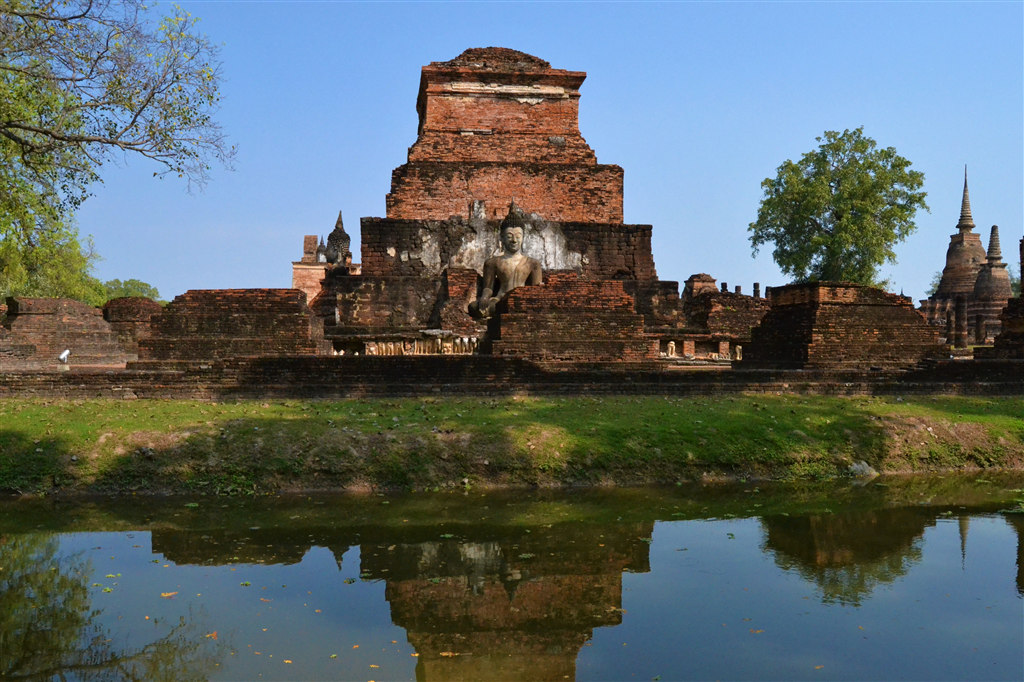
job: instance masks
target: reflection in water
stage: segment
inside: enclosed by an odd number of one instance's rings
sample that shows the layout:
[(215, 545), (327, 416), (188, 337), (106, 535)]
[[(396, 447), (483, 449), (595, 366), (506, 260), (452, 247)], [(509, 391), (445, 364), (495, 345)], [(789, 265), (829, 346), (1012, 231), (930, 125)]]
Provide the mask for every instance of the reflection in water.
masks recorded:
[(1024, 513), (1007, 513), (1005, 517), (1010, 526), (1017, 532), (1017, 552), (1016, 565), (1017, 569), (1016, 580), (1016, 585), (1019, 596), (1024, 597)]
[[(529, 529), (499, 528), (474, 532), (473, 538), (419, 538), (386, 529), (290, 531), (252, 529), (242, 532), (221, 531), (189, 532), (161, 530), (152, 532), (152, 550), (177, 563), (209, 565), (245, 562), (266, 564), (297, 563), (312, 546), (329, 547), (341, 571), (341, 558), (351, 545), (360, 545), (361, 575), (364, 580), (384, 580), (393, 623), (405, 629), (417, 652), (417, 680), (574, 680), (577, 655), (595, 627), (619, 625), (622, 619), (622, 571), (647, 572), (653, 522), (612, 525), (566, 524)], [(288, 538), (304, 537), (299, 543)]]
[(513, 539), (473, 542), (442, 541), (390, 546), (363, 547), (363, 571), (387, 581), (386, 595), (394, 623), (406, 629), (409, 640), (418, 650), (417, 680), (550, 680), (575, 679), (576, 656), (595, 628), (621, 624), (622, 571), (648, 572), (648, 550), (653, 524), (633, 524), (612, 528), (591, 527), (532, 534)]
[(78, 556), (58, 556), (59, 535), (41, 533), (28, 535), (0, 535), (0, 678), (18, 680), (78, 679), (83, 680), (157, 680), (205, 679), (217, 663), (217, 646), (197, 631), (194, 621), (183, 621), (162, 638), (143, 646), (118, 645), (117, 636), (96, 622), (103, 610), (92, 608), (88, 584), (92, 570), (91, 563)]
[(795, 571), (820, 589), (824, 603), (858, 605), (877, 585), (891, 583), (904, 575), (921, 557), (920, 539), (927, 527), (935, 525), (935, 511), (908, 507), (856, 513), (825, 514), (800, 517), (776, 516), (764, 517), (761, 521), (765, 531), (765, 549), (773, 553), (776, 564), (782, 569)]
[[(993, 515), (1006, 501), (964, 509), (954, 498), (932, 507), (917, 504), (918, 489), (892, 503), (892, 489), (857, 490), (842, 499), (784, 504), (758, 490), (688, 497), (685, 491), (655, 491), (647, 501), (635, 492), (521, 501), (498, 497), (479, 500), (412, 496), (358, 505), (352, 500), (247, 500), (232, 514), (173, 499), (165, 509), (145, 509), (145, 523), (116, 517), (106, 528), (148, 530), (150, 544), (132, 538), (132, 577), (102, 602), (91, 587), (95, 567), (115, 553), (71, 550), (93, 542), (36, 530), (38, 511), (24, 513), (23, 534), (0, 535), (0, 679), (335, 679), (514, 680), (697, 678), (825, 679), (843, 679), (939, 678), (978, 679), (998, 665), (1012, 677), (1021, 656), (1020, 606), (1024, 593), (1024, 514)], [(661, 523), (654, 551), (655, 573), (623, 583), (623, 572), (649, 573), (654, 524)], [(760, 524), (764, 534), (727, 532), (744, 510), (751, 516), (739, 528)], [(177, 628), (156, 629), (144, 616), (160, 609)], [(201, 629), (191, 610), (208, 609), (211, 627)], [(860, 606), (853, 638), (849, 611), (833, 604)], [(821, 605), (808, 599), (803, 582), (822, 593)], [(223, 650), (203, 635), (219, 628)], [(182, 592), (174, 601), (160, 599), (164, 589)], [(132, 611), (123, 605), (137, 597), (146, 603)], [(62, 519), (84, 511), (60, 509)]]

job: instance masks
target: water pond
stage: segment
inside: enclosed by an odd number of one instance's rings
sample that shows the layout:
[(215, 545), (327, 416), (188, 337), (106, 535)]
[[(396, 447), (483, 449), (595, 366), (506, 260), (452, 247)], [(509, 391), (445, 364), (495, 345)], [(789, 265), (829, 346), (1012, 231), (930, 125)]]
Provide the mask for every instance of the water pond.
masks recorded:
[(0, 678), (30, 680), (784, 680), (1021, 680), (1024, 676), (1024, 525), (1024, 478), (1017, 473), (798, 484), (735, 483), (620, 490), (407, 493), (402, 495), (61, 499), (0, 501)]

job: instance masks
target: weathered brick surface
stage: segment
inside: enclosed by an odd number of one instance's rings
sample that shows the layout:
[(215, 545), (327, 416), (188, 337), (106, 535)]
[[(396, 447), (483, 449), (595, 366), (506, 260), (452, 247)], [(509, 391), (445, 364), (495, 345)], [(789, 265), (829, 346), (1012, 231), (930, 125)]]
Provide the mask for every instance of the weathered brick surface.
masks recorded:
[(102, 313), (105, 320), (109, 323), (112, 330), (116, 335), (122, 347), (133, 359), (137, 359), (138, 351), (138, 339), (147, 338), (151, 335), (150, 324), (152, 315), (162, 312), (163, 308), (160, 304), (148, 298), (138, 297), (122, 297), (109, 300), (103, 307)]
[(14, 371), (0, 372), (0, 397), (26, 396), (64, 398), (180, 398), (208, 400), (255, 399), (325, 399), (396, 396), (465, 395), (490, 396), (531, 394), (546, 395), (708, 395), (742, 393), (797, 393), (831, 395), (905, 395), (909, 394), (1016, 395), (1024, 394), (1024, 360), (942, 361), (909, 371), (711, 369), (699, 371), (669, 370), (655, 363), (532, 363), (521, 359), (486, 355), (379, 356), (304, 356), (269, 358), (238, 358), (208, 363), (149, 363), (151, 369), (131, 369), (148, 363), (132, 363), (127, 370), (51, 372)]
[(68, 365), (88, 365), (123, 366), (130, 358), (98, 308), (74, 300), (18, 297), (7, 299), (7, 314), (3, 324), (7, 333), (0, 337), (0, 369), (55, 368), (58, 364), (58, 355), (65, 350), (71, 350)]
[(685, 301), (683, 308), (689, 327), (693, 328), (706, 329), (709, 333), (728, 337), (736, 343), (749, 343), (751, 339), (751, 331), (769, 311), (770, 305), (766, 299), (755, 299), (750, 296), (714, 290), (705, 290)]
[(324, 322), (324, 333), (329, 338), (358, 334), (381, 334), (405, 332), (437, 327), (442, 286), (442, 279), (413, 276), (376, 277), (364, 275), (356, 276), (342, 276), (327, 278), (324, 288), (311, 304), (314, 314)]
[(740, 366), (757, 367), (828, 368), (910, 367), (938, 351), (938, 332), (915, 311), (909, 299), (869, 287), (848, 283), (829, 283), (814, 282), (772, 288), (771, 309), (751, 332), (752, 340)]
[(408, 162), (393, 172), (391, 191), (387, 198), (387, 217), (395, 219), (444, 220), (454, 215), (469, 218), (474, 200), (486, 200), (492, 220), (513, 198), (528, 199), (529, 208), (550, 220), (613, 223), (622, 223), (623, 170), (618, 166), (598, 165), (595, 155), (580, 134), (578, 123), (579, 88), (587, 74), (550, 68), (548, 62), (505, 48), (470, 49), (452, 61), (432, 63), (422, 69), (417, 108), (419, 116), (418, 141), (409, 149)]
[(439, 321), (441, 329), (448, 330), (461, 337), (482, 338), (486, 330), (486, 324), (471, 317), (468, 313), (468, 305), (479, 297), (480, 277), (475, 270), (465, 269), (450, 269), (445, 272), (440, 299), (444, 300), (440, 307)]
[(633, 298), (636, 312), (644, 316), (645, 324), (649, 331), (656, 330), (664, 331), (679, 328), (687, 324), (681, 306), (678, 288), (678, 282), (653, 279), (624, 279), (623, 284), (624, 290)]
[(329, 343), (323, 340), (323, 321), (312, 315), (303, 292), (292, 289), (229, 289), (225, 290), (191, 290), (175, 298), (163, 311), (151, 317), (151, 337), (139, 340), (139, 361), (199, 361), (248, 356), (311, 355), (331, 352)]
[(975, 348), (974, 357), (984, 359), (1017, 359), (1024, 360), (1024, 298), (1015, 298), (1009, 300), (1001, 315), (1001, 331), (995, 339), (993, 348)]
[[(497, 245), (498, 221), (472, 222), (460, 219), (448, 221), (397, 220), (377, 218), (363, 218), (361, 222), (361, 258), (362, 274), (376, 277), (407, 276), (437, 277), (446, 268), (473, 266), (479, 268)], [(656, 280), (657, 276), (651, 248), (652, 227), (648, 225), (581, 223), (554, 223), (552, 228), (564, 236), (566, 251), (580, 255), (580, 272), (585, 277), (593, 279), (625, 279)], [(467, 256), (464, 249), (478, 240), (490, 249), (478, 248), (474, 258)], [(477, 240), (483, 230), (493, 232), (493, 239)], [(544, 255), (524, 250), (527, 254), (544, 262)]]
[(493, 354), (547, 362), (641, 362), (658, 358), (658, 341), (644, 332), (643, 317), (635, 312), (633, 299), (624, 289), (621, 281), (581, 280), (574, 272), (558, 275), (549, 275), (543, 285), (520, 287), (512, 292), (501, 307), (501, 314), (492, 321), (488, 331)]
[(473, 200), (486, 200), (496, 216), (514, 198), (521, 201), (528, 197), (530, 210), (555, 221), (585, 221), (601, 223), (620, 223), (624, 220), (621, 206), (624, 172), (619, 166), (561, 166), (548, 164), (464, 162), (450, 163), (419, 163), (402, 165), (392, 172), (392, 192), (387, 196), (387, 216), (391, 218), (443, 220), (453, 216), (468, 217)]
[(312, 301), (320, 291), (321, 287), (321, 283), (326, 276), (327, 266), (323, 264), (298, 262), (293, 262), (292, 288), (304, 292), (307, 298), (307, 302)]

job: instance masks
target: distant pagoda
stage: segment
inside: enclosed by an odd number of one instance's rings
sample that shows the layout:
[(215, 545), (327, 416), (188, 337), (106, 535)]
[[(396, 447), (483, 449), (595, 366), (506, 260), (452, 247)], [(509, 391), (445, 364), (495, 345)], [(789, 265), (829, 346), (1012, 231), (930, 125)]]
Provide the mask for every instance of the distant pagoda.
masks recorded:
[(946, 263), (936, 292), (926, 300), (922, 300), (920, 311), (931, 324), (944, 325), (947, 317), (952, 312), (956, 298), (961, 295), (968, 299), (972, 299), (979, 273), (987, 260), (987, 254), (982, 244), (980, 236), (973, 231), (975, 226), (972, 216), (967, 179), (966, 167), (960, 218), (957, 225), (957, 233), (951, 235), (946, 257)]

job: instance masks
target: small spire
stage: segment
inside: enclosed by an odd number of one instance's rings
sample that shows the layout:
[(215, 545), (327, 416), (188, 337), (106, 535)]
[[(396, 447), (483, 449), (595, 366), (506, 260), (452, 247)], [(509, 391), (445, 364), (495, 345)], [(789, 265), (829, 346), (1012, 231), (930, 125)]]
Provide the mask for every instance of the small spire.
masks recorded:
[(1001, 261), (1001, 251), (998, 226), (994, 224), (991, 228), (987, 257), (988, 262), (995, 263)]
[(972, 219), (967, 179), (967, 167), (965, 164), (965, 173), (963, 194), (960, 218), (957, 227), (962, 231), (970, 231), (976, 226)]

